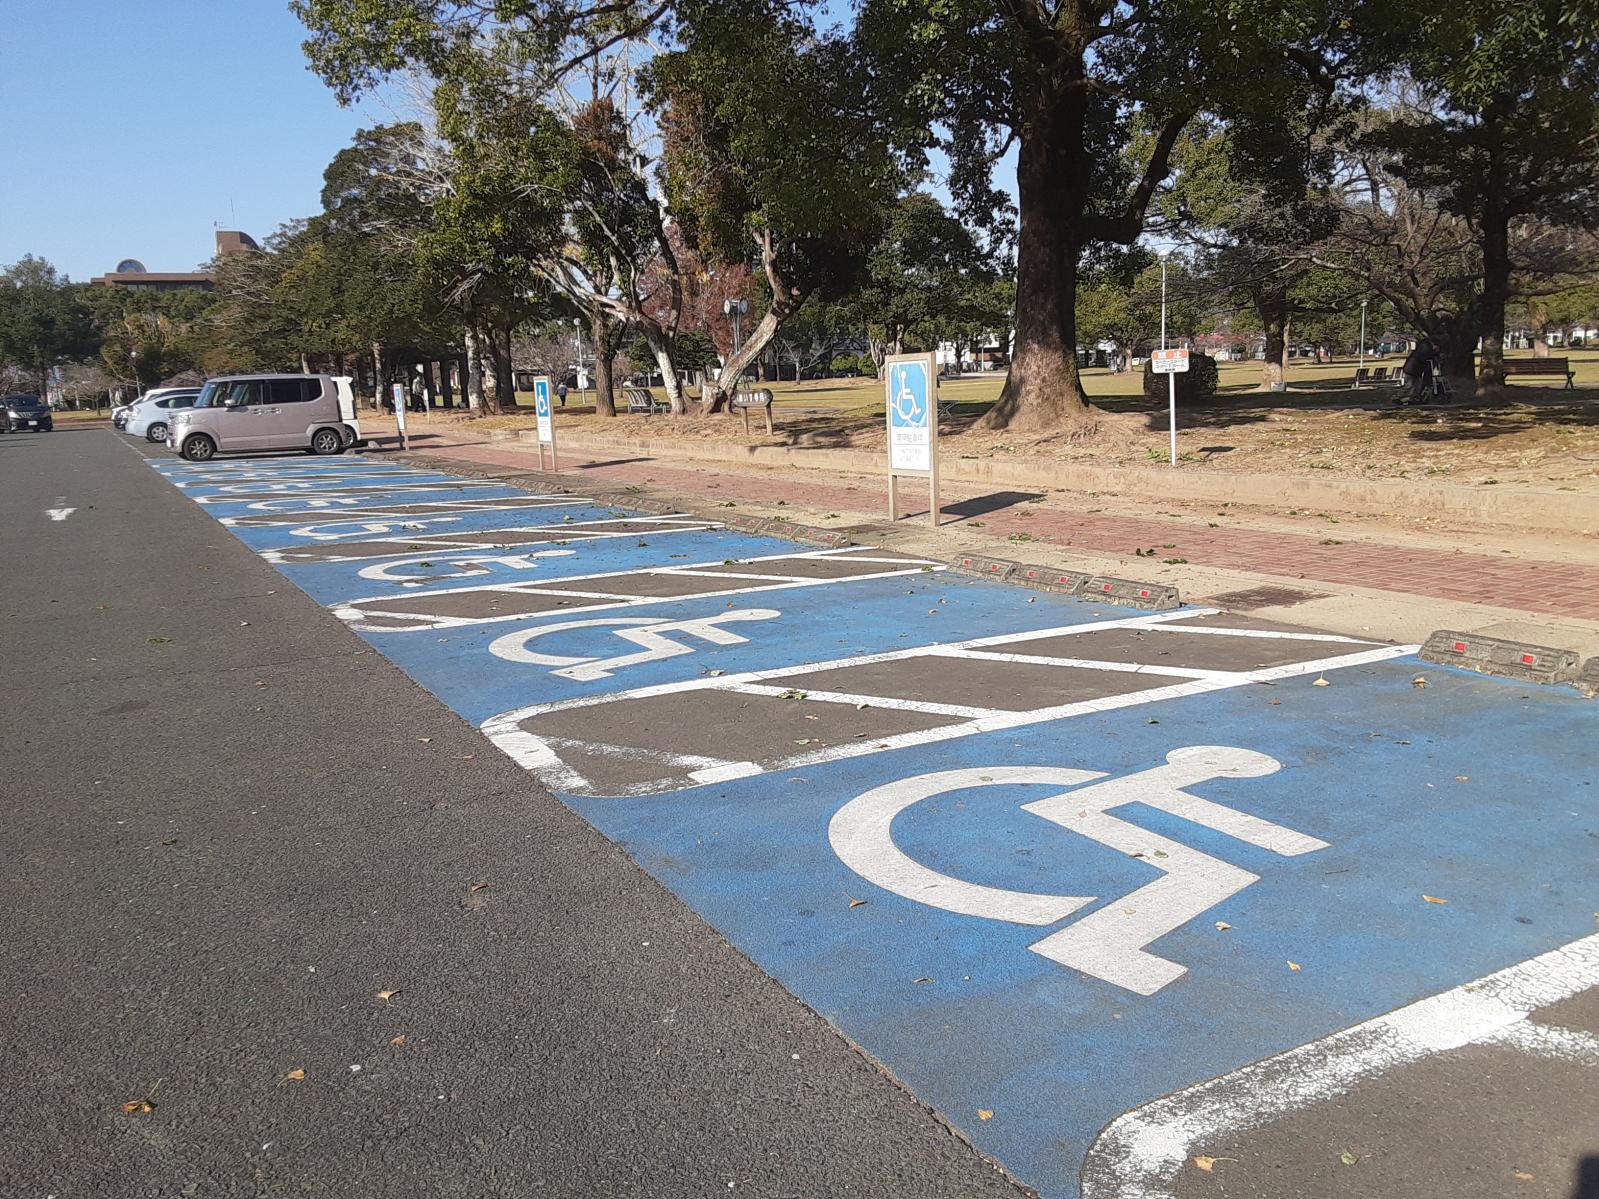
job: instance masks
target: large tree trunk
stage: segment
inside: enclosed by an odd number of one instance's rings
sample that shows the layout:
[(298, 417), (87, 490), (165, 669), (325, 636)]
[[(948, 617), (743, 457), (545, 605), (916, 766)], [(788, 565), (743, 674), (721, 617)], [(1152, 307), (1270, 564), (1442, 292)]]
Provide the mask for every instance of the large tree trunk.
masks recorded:
[(510, 328), (496, 329), (491, 327), (488, 332), (495, 385), (496, 408), (502, 414), (513, 413), (516, 409)]
[(592, 307), (588, 311), (591, 342), (594, 348), (594, 379), (597, 415), (611, 417), (616, 415), (614, 384), (614, 361), (621, 328), (618, 322), (608, 319), (603, 309)]
[(771, 299), (770, 307), (746, 338), (738, 351), (724, 360), (715, 380), (704, 388), (704, 413), (708, 414), (724, 408), (731, 413), (730, 394), (732, 388), (750, 364), (760, 359), (782, 326), (802, 305), (805, 293), (784, 279), (779, 266), (777, 241), (769, 229), (755, 232), (754, 241), (759, 252)]
[(1265, 334), (1265, 355), (1262, 367), (1261, 389), (1270, 392), (1286, 391), (1286, 360), (1287, 342), (1290, 320), (1286, 281), (1274, 278), (1263, 283), (1256, 291), (1255, 299), (1257, 311)]
[(1019, 211), (1014, 350), (1001, 398), (979, 423), (986, 429), (1036, 432), (1090, 424), (1096, 415), (1083, 394), (1078, 368), (1075, 305), (1080, 246), (1075, 236), (1082, 212), (1083, 105), (1080, 99), (1053, 104), (1042, 97), (1027, 115), (1021, 134), (1017, 173)]
[(464, 337), (466, 346), (466, 376), (465, 385), (469, 407), (474, 415), (481, 415), (484, 410), (483, 365), (480, 338), (477, 328), (469, 323), (465, 329)]
[(381, 411), (386, 397), (386, 379), (383, 346), (374, 340), (371, 345), (373, 373), (373, 390), (376, 404)]
[(1504, 397), (1505, 383), (1503, 344), (1506, 308), (1510, 286), (1511, 267), (1508, 248), (1508, 219), (1491, 208), (1484, 215), (1482, 230), (1483, 275), (1479, 314), (1482, 347), (1477, 379), (1479, 399), (1500, 399)]
[(1532, 344), (1532, 357), (1541, 359), (1550, 357), (1550, 347), (1547, 336), (1547, 329), (1540, 328), (1535, 332)]

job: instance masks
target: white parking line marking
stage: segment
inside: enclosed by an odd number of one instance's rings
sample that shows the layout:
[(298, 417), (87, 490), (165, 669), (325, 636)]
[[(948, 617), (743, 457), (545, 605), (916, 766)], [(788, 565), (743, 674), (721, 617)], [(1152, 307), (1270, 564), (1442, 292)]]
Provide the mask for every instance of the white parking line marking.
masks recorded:
[[(766, 763), (736, 763), (689, 775), (693, 782), (725, 781), (762, 773), (801, 769), (873, 753), (940, 742), (981, 733), (1019, 728), (1097, 712), (1103, 712), (1377, 662), (1414, 653), (1419, 646), (1380, 646), (1360, 652), (1246, 671), (1226, 672), (1149, 689), (1021, 711), (989, 712), (958, 723), (832, 746)], [(520, 727), (523, 721), (552, 712), (699, 690), (737, 690), (747, 685), (802, 678), (811, 673), (868, 664), (958, 653), (962, 650), (1100, 630), (1110, 627), (1144, 627), (1211, 613), (1215, 610), (1181, 610), (1106, 622), (999, 635), (961, 643), (939, 644), (719, 677), (692, 678), (625, 691), (533, 705), (489, 718), (480, 729), (506, 753), (530, 770), (541, 771), (556, 757), (538, 736)], [(673, 788), (669, 779), (624, 786), (617, 795), (648, 794)], [(582, 780), (579, 793), (591, 793), (591, 785), (570, 764), (560, 764), (561, 786), (570, 789), (574, 779)], [(893, 707), (891, 698), (857, 695), (848, 701)], [(1083, 661), (1081, 669), (1116, 668), (1126, 664)]]
[(1546, 1033), (1528, 1021), (1529, 1014), (1599, 985), (1599, 934), (1593, 934), (1529, 960), (1130, 1111), (1109, 1124), (1091, 1147), (1082, 1171), (1082, 1199), (1169, 1199), (1179, 1172), (1193, 1151), (1262, 1126), (1277, 1117), (1347, 1093), (1359, 1082), (1435, 1054), (1473, 1044), (1497, 1043), (1563, 1053), (1580, 1052), (1587, 1044), (1581, 1037)]
[[(677, 566), (660, 566), (519, 582), (513, 581), (425, 592), (428, 598), (464, 595), (535, 595), (595, 599), (603, 602), (562, 608), (560, 615), (684, 602), (700, 598), (718, 598), (924, 574), (929, 566), (942, 570), (940, 565), (922, 560), (877, 558), (850, 554), (848, 562), (893, 563), (903, 569), (842, 576), (809, 578), (801, 576), (707, 570), (717, 561)], [(550, 613), (516, 612), (477, 616), (434, 615), (381, 607), (394, 596), (378, 596), (335, 603), (329, 610), (358, 630), (382, 632), (411, 632), (535, 619)], [(616, 591), (570, 589), (567, 584), (644, 576), (767, 580), (763, 585), (714, 589), (661, 596), (638, 596)], [(846, 551), (826, 550), (739, 560), (743, 562), (777, 562), (842, 556)], [(410, 621), (407, 626), (368, 622), (374, 618), (384, 621)]]
[[(642, 515), (567, 523), (484, 530), (466, 530), (459, 534), (425, 534), (370, 538), (371, 543), (396, 545), (395, 551), (365, 555), (334, 555), (310, 554), (311, 550), (338, 549), (337, 543), (303, 547), (293, 546), (261, 551), (261, 558), (276, 565), (317, 564), (417, 556), (428, 549), (486, 551), (496, 549), (517, 548), (523, 545), (620, 538), (639, 535), (638, 530), (614, 531), (601, 527), (616, 524), (647, 524), (651, 536), (682, 532), (704, 531), (721, 528), (716, 522), (673, 516)], [(516, 540), (514, 535), (523, 533), (560, 534), (549, 542)], [(511, 539), (488, 542), (464, 539), (475, 533)]]

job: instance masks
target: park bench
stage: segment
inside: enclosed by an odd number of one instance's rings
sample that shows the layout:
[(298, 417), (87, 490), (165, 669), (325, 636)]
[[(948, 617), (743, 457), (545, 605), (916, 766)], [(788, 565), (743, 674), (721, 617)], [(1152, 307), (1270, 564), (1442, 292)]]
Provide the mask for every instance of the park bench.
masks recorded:
[(1574, 389), (1574, 371), (1570, 368), (1568, 357), (1550, 358), (1514, 359), (1505, 360), (1503, 364), (1505, 377), (1565, 377), (1565, 389)]
[(656, 400), (651, 392), (645, 388), (623, 388), (622, 393), (627, 405), (628, 414), (639, 414), (647, 416), (658, 414), (670, 413), (670, 405), (664, 401)]
[(1389, 368), (1385, 366), (1373, 368), (1357, 368), (1355, 384), (1357, 389), (1370, 384), (1381, 384), (1389, 381)]

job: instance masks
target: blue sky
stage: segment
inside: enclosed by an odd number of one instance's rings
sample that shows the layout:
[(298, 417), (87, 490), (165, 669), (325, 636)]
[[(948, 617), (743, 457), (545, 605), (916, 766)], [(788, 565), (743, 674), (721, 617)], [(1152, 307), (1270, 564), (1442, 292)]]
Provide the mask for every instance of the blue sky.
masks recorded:
[(77, 281), (109, 271), (124, 257), (137, 257), (152, 271), (192, 271), (213, 253), (213, 222), (262, 238), (283, 221), (318, 211), (322, 169), (359, 126), (384, 119), (384, 113), (340, 109), (327, 88), (307, 70), (299, 44), (305, 32), (282, 0), (0, 0), (0, 160), (6, 164), (6, 183), (0, 191), (0, 265), (30, 253), (46, 257)]

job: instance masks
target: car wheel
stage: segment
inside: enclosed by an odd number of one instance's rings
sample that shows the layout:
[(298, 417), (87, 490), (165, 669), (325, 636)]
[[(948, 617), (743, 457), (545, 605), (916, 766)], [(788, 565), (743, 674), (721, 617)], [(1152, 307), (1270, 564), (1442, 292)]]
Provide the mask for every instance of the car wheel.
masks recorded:
[(153, 443), (165, 441), (168, 433), (168, 426), (164, 423), (153, 423), (147, 430), (146, 437), (149, 442)]
[(181, 453), (184, 458), (192, 462), (204, 462), (210, 460), (217, 450), (214, 441), (208, 436), (201, 434), (194, 434), (187, 438), (182, 445)]
[(319, 456), (327, 456), (341, 453), (344, 448), (344, 441), (342, 435), (337, 430), (330, 428), (318, 429), (312, 436), (310, 448), (312, 453)]

